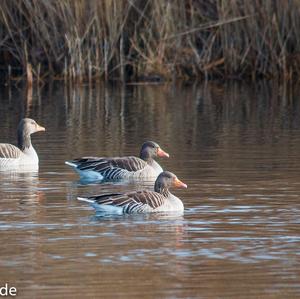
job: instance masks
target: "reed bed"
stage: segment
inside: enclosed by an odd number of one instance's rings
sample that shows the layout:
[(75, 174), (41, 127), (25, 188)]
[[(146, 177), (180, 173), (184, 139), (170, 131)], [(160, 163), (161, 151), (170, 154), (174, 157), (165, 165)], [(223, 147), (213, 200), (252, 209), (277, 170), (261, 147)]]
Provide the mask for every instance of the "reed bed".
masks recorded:
[(28, 81), (33, 80), (43, 81), (48, 78), (61, 79), (70, 82), (92, 82), (99, 79), (128, 81), (189, 79), (262, 77), (296, 79), (300, 69), (300, 2), (295, 0), (282, 1), (278, 0), (101, 0), (2, 0), (0, 8), (0, 68), (10, 78), (20, 75)]

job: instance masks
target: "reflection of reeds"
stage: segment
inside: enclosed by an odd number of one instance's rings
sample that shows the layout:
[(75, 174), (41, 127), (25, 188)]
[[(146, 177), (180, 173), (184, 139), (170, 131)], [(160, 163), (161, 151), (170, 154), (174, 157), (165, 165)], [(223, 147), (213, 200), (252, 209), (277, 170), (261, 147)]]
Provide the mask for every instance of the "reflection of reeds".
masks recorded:
[(25, 75), (28, 68), (28, 64), (32, 64), (32, 75), (39, 80), (49, 76), (63, 79), (71, 83), (91, 82), (98, 78), (113, 79), (165, 78), (163, 79), (202, 77), (263, 76), (267, 77), (280, 76), (289, 78), (300, 69), (299, 47), (300, 43), (299, 21), (300, 4), (295, 1), (267, 0), (263, 1), (207, 0), (155, 0), (151, 1), (131, 0), (69, 0), (59, 1), (37, 0), (2, 0), (0, 10), (0, 64), (10, 72), (12, 68), (21, 66)]

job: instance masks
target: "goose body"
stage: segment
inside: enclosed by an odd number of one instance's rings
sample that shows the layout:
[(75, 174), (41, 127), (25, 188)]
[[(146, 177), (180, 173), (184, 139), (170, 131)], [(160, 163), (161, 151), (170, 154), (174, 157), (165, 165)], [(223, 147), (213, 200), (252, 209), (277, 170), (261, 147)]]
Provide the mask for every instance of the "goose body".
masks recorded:
[(156, 178), (163, 170), (159, 164), (154, 159), (154, 157), (169, 157), (169, 155), (160, 148), (159, 145), (151, 141), (147, 141), (142, 146), (140, 156), (139, 158), (134, 156), (110, 158), (104, 157), (84, 157), (64, 162), (68, 165), (74, 168), (79, 174), (81, 178), (101, 180), (106, 179), (139, 179)]
[(18, 128), (18, 147), (11, 144), (4, 143), (0, 143), (0, 171), (15, 170), (34, 170), (38, 169), (39, 159), (37, 154), (31, 143), (31, 139), (30, 135), (36, 132), (45, 131), (45, 128), (38, 125), (34, 120), (27, 118), (20, 120)]
[(184, 206), (181, 200), (174, 195), (170, 193), (169, 188), (172, 187), (180, 187), (187, 188), (187, 185), (180, 181), (173, 173), (164, 170), (158, 177), (155, 182), (154, 191), (145, 190), (126, 193), (117, 193), (94, 196), (83, 198), (85, 197), (79, 197), (78, 199), (89, 203), (99, 212), (111, 214), (138, 213), (167, 212), (184, 212)]

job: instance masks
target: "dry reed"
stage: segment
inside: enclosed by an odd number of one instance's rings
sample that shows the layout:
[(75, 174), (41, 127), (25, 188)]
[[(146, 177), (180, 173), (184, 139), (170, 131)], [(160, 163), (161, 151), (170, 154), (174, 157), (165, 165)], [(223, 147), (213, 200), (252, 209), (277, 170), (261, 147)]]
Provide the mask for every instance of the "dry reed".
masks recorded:
[(277, 77), (292, 78), (297, 76), (300, 69), (300, 3), (295, 0), (286, 1), (278, 0), (171, 0), (6, 0), (2, 0), (0, 8), (0, 67), (10, 75), (16, 74), (16, 70), (21, 69), (24, 77), (28, 76), (28, 64), (34, 78), (41, 81), (48, 77), (62, 79), (68, 82), (91, 82), (100, 78), (136, 81), (154, 79), (163, 80), (200, 78), (257, 77)]

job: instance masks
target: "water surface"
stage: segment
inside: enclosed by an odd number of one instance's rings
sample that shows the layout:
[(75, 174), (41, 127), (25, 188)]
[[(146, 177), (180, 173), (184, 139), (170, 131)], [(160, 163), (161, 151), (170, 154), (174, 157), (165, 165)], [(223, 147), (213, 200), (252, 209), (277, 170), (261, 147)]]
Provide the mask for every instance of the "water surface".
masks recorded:
[[(196, 86), (105, 86), (69, 88), (56, 84), (34, 91), (31, 99), (22, 87), (1, 89), (0, 124), (0, 142), (15, 142), (16, 127), (21, 116), (29, 116), (47, 128), (46, 132), (33, 135), (33, 143), (40, 156), (40, 173), (0, 173), (0, 281), (2, 285), (6, 282), (16, 287), (20, 298), (234, 298), (300, 298), (300, 107), (298, 99), (300, 92), (297, 88), (260, 83), (250, 85), (229, 83), (225, 85), (212, 83)], [(87, 185), (79, 181), (78, 176), (64, 164), (65, 160), (84, 155), (116, 156), (138, 154), (142, 142), (149, 139), (156, 141), (171, 155), (170, 159), (158, 160), (164, 168), (172, 171), (188, 185), (188, 190), (173, 190), (184, 202), (186, 209), (183, 216), (163, 214), (153, 215), (131, 215), (111, 217), (97, 217), (91, 207), (76, 200), (76, 196), (110, 192), (122, 192), (152, 187), (142, 183), (95, 184)]]

